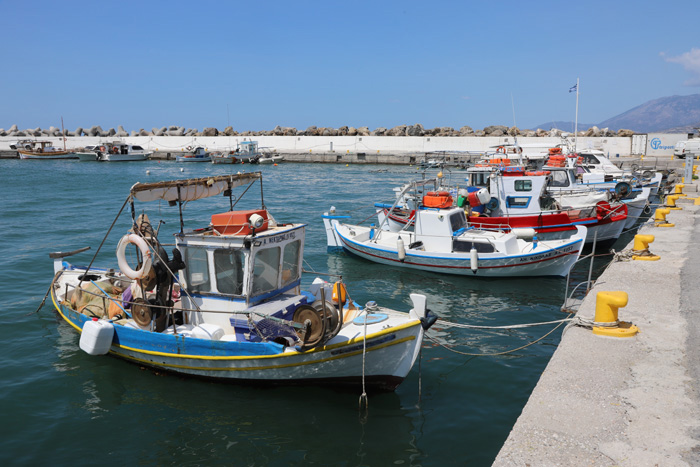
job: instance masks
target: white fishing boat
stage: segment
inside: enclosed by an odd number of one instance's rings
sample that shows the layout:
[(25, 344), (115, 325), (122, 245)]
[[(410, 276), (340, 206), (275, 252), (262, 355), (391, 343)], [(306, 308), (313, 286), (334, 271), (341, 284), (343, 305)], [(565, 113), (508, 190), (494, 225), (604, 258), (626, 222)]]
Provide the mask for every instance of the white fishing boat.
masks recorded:
[(601, 246), (611, 245), (618, 239), (625, 227), (628, 217), (628, 207), (623, 203), (613, 199), (611, 193), (605, 190), (578, 185), (568, 169), (550, 168), (534, 171), (526, 170), (522, 167), (481, 164), (467, 169), (467, 183), (471, 187), (488, 189), (490, 196), (489, 203), (477, 208), (485, 215), (471, 221), (477, 224), (489, 224), (498, 223), (522, 226), (528, 218), (534, 220), (534, 227), (539, 231), (545, 227), (552, 229), (562, 225), (561, 219), (551, 215), (555, 213), (565, 213), (571, 224), (587, 226), (586, 243)]
[(260, 164), (273, 164), (280, 163), (284, 160), (284, 156), (279, 154), (265, 153), (259, 157), (256, 162)]
[(203, 147), (197, 147), (195, 148), (189, 147), (186, 149), (190, 152), (176, 155), (176, 162), (211, 162), (211, 154)]
[[(116, 249), (118, 269), (73, 266), (64, 259), (77, 252), (53, 253), (55, 274), (50, 292), (57, 312), (80, 333), (80, 348), (92, 355), (110, 354), (140, 365), (181, 374), (237, 382), (281, 384), (347, 384), (393, 390), (408, 374), (418, 355), (424, 332), (437, 319), (427, 311), (425, 295), (411, 294), (413, 308), (406, 314), (369, 302), (363, 307), (353, 302), (341, 280), (333, 284), (317, 278), (305, 292), (301, 288), (305, 225), (278, 223), (265, 208), (261, 190), (260, 209), (235, 210), (233, 189), (263, 182), (260, 172), (133, 185), (123, 206), (131, 205), (131, 229), (123, 235)], [(180, 231), (174, 234), (175, 248), (169, 258), (159, 238), (159, 228), (154, 229), (145, 215), (135, 218), (135, 202), (155, 202), (155, 210), (180, 207)], [(212, 214), (210, 224), (194, 229), (185, 229), (181, 206), (192, 201), (222, 194), (229, 197), (231, 211)], [(128, 260), (132, 246), (139, 265), (133, 270)]]
[[(404, 230), (397, 232), (371, 226), (350, 225), (339, 222), (344, 216), (336, 216), (333, 209), (323, 216), (329, 250), (342, 249), (350, 253), (375, 262), (396, 266), (450, 274), (475, 275), (486, 277), (566, 276), (579, 256), (586, 237), (586, 227), (579, 226), (567, 237), (539, 241), (534, 228), (511, 229), (507, 232), (475, 229), (468, 225), (464, 210), (460, 207), (435, 208), (442, 202), (427, 198), (442, 198), (447, 196), (442, 192), (430, 192), (424, 197), (422, 205), (415, 209), (413, 231)], [(444, 206), (452, 205), (445, 201)]]

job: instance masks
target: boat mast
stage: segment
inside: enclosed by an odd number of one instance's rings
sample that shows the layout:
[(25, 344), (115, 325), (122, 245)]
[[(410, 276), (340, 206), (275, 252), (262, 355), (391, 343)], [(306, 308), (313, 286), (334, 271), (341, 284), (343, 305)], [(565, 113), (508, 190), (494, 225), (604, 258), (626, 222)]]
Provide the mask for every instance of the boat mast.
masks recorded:
[(577, 153), (577, 142), (578, 134), (577, 127), (578, 117), (579, 95), (579, 78), (577, 78), (576, 89), (576, 109), (575, 122), (575, 126), (574, 153)]
[(61, 115), (62, 135), (62, 136), (64, 147), (64, 151), (66, 151), (66, 139), (64, 127), (63, 118)]

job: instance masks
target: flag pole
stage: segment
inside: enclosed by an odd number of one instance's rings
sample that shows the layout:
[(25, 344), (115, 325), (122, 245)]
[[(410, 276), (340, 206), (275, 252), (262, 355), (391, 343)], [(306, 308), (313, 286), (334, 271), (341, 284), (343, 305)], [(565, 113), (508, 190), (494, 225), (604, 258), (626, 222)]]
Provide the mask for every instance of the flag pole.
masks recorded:
[(578, 133), (577, 129), (578, 117), (579, 95), (579, 78), (577, 78), (576, 89), (576, 105), (575, 126), (575, 145), (574, 152), (577, 153), (577, 143)]

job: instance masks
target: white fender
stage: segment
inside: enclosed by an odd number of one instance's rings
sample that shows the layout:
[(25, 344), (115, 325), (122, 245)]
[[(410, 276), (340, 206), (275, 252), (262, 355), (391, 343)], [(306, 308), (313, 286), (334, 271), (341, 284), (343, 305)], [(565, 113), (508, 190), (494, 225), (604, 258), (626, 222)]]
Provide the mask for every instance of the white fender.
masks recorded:
[(476, 274), (476, 273), (478, 269), (478, 253), (476, 249), (472, 248), (470, 251), (470, 266), (473, 273)]
[(403, 239), (399, 236), (397, 242), (397, 247), (398, 259), (403, 262), (404, 261), (406, 256), (405, 247)]
[[(117, 247), (116, 254), (119, 267), (122, 273), (131, 279), (141, 279), (146, 276), (150, 272), (152, 264), (152, 253), (145, 240), (141, 237), (135, 234), (129, 234), (122, 237)], [(143, 257), (143, 262), (142, 267), (138, 270), (133, 270), (127, 263), (125, 255), (127, 246), (129, 243), (136, 245), (139, 249)]]

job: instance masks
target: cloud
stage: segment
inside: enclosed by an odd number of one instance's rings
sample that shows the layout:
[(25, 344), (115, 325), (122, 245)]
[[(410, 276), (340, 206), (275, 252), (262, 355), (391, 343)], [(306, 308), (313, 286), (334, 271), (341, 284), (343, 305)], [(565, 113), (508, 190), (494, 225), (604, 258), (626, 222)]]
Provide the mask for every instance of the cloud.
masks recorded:
[(661, 55), (665, 61), (672, 63), (677, 63), (683, 66), (683, 68), (691, 73), (691, 78), (685, 81), (683, 85), (690, 86), (700, 86), (700, 49), (692, 48), (691, 51), (683, 53), (682, 55), (675, 57), (666, 57), (662, 51)]

